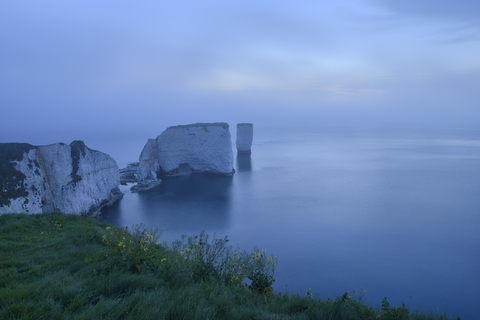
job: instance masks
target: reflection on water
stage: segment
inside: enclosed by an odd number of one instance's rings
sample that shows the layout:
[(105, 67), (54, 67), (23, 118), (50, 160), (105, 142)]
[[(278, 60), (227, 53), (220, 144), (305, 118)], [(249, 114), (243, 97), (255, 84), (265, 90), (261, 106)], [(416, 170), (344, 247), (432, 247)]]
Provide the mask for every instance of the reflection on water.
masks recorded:
[[(101, 219), (122, 226), (135, 224), (140, 222), (152, 226), (168, 226), (169, 232), (179, 231), (186, 233), (197, 231), (199, 227), (208, 230), (224, 229), (229, 227), (230, 203), (230, 191), (232, 183), (232, 177), (228, 177), (205, 174), (187, 174), (178, 176), (163, 176), (161, 184), (152, 189), (133, 194), (127, 192), (125, 198), (111, 206), (102, 210)], [(122, 207), (124, 204), (131, 207)], [(126, 210), (131, 210), (129, 215)]]
[(236, 163), (236, 170), (239, 172), (251, 171), (252, 169), (251, 154), (249, 153), (239, 153), (237, 154)]

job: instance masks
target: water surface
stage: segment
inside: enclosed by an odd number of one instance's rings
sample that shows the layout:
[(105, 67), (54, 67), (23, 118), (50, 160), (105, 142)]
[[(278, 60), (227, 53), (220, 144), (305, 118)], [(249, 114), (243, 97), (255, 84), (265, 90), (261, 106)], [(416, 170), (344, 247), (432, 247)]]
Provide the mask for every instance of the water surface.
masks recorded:
[(275, 289), (279, 291), (287, 290), (304, 294), (311, 288), (323, 298), (335, 297), (362, 287), (367, 290), (365, 302), (378, 306), (385, 296), (392, 305), (399, 306), (403, 303), (410, 308), (459, 316), (463, 319), (476, 319), (477, 290), (480, 286), (480, 135), (478, 130), (461, 128), (433, 130), (370, 130), (350, 131), (313, 129), (272, 131), (256, 129), (251, 156), (237, 156), (235, 163), (236, 172), (232, 178), (198, 174), (163, 178), (163, 183), (153, 189), (136, 194), (127, 192), (123, 199), (103, 211), (100, 219), (121, 226), (143, 223), (152, 226), (166, 227), (161, 239), (170, 241), (184, 234), (197, 234), (203, 230), (223, 236), (228, 235), (231, 241), (247, 251), (257, 246), (279, 256)]

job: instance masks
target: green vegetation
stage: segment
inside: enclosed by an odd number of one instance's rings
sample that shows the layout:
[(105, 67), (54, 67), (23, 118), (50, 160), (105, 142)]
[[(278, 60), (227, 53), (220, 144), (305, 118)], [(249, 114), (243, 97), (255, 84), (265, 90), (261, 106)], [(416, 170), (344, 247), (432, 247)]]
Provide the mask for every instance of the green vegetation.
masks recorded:
[(23, 143), (0, 143), (0, 206), (10, 206), (10, 199), (15, 199), (28, 196), (28, 192), (24, 188), (23, 184), (25, 177), (23, 173), (15, 169), (15, 162), (11, 161), (21, 161), (24, 153), (35, 147), (29, 144)]
[[(256, 248), (250, 253), (229, 246), (227, 238), (210, 237), (205, 234), (184, 238), (169, 244), (159, 241), (160, 231), (139, 225), (131, 229), (114, 227), (86, 217), (54, 213), (41, 215), (0, 215), (0, 319), (382, 319), (452, 319), (444, 316), (409, 312), (404, 306), (397, 308), (393, 307), (384, 299), (381, 310), (366, 306), (361, 301), (365, 291), (347, 293), (333, 300), (322, 300), (312, 295), (311, 290), (304, 296), (272, 292), (271, 285), (275, 280), (274, 273), (278, 258)], [(245, 278), (252, 280), (250, 286), (243, 283)]]
[(132, 162), (127, 164), (127, 168), (134, 168), (139, 167), (139, 162)]
[(86, 151), (85, 153), (86, 146), (83, 141), (78, 140), (74, 140), (70, 145), (71, 149), (72, 167), (72, 171), (70, 175), (72, 179), (72, 183), (75, 184), (83, 179), (82, 178), (81, 176), (77, 174), (79, 169), (80, 156), (85, 157)]
[(185, 125), (179, 125), (168, 127), (171, 128), (187, 128), (198, 127), (202, 127), (205, 132), (209, 132), (207, 128), (209, 126), (219, 126), (225, 129), (228, 129), (229, 127), (228, 123), (222, 122), (216, 122), (214, 123), (197, 123)]

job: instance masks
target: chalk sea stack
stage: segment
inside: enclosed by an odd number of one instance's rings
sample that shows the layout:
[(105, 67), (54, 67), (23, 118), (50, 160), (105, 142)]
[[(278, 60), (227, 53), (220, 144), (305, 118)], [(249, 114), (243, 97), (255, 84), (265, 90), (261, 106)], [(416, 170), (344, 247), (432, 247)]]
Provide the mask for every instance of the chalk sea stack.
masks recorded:
[(238, 154), (239, 153), (251, 153), (251, 149), (253, 140), (253, 124), (249, 123), (238, 123), (237, 126), (236, 146)]
[(24, 143), (0, 143), (0, 214), (11, 213), (28, 213), (35, 214), (59, 211), (64, 213), (97, 215), (103, 206), (113, 203), (124, 195), (119, 191), (119, 171), (116, 161), (107, 154), (87, 148), (82, 141), (73, 141), (70, 145), (59, 143), (42, 146), (35, 146)]
[(143, 149), (139, 159), (139, 165), (137, 177), (140, 184), (150, 183), (156, 180), (160, 174), (179, 174), (191, 172), (195, 172), (210, 173), (224, 175), (231, 175), (234, 173), (233, 164), (233, 155), (231, 137), (228, 123), (196, 123), (194, 124), (173, 126), (168, 128), (160, 135), (155, 139), (149, 139)]

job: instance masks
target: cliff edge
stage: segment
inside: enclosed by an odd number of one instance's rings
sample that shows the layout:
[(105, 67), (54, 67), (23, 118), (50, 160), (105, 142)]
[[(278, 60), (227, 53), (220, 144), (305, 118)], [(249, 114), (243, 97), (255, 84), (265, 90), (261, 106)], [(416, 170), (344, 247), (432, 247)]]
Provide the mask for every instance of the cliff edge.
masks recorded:
[(9, 213), (30, 213), (34, 214), (58, 211), (65, 213), (97, 215), (102, 207), (114, 202), (123, 196), (119, 189), (120, 178), (117, 163), (109, 155), (90, 149), (81, 141), (74, 141), (70, 145), (59, 143), (43, 146), (35, 146), (23, 143), (0, 143), (0, 214)]

